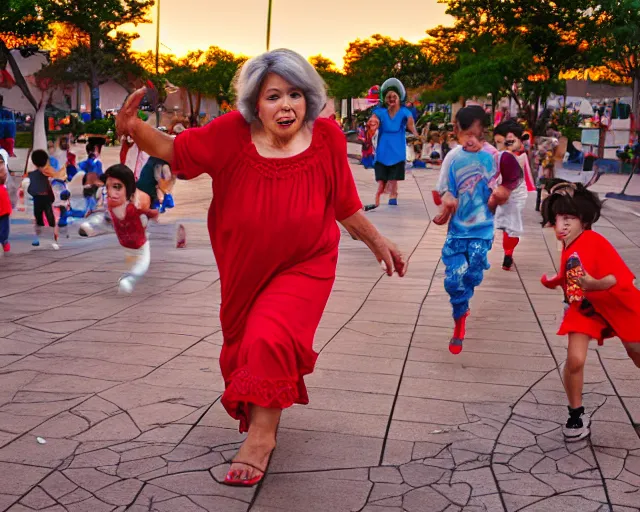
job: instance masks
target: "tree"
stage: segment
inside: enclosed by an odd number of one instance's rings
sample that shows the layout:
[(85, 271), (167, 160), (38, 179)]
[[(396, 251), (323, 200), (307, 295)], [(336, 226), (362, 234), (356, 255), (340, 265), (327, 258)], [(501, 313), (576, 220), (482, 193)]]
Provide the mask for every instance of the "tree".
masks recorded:
[(623, 81), (633, 83), (633, 106), (635, 119), (640, 119), (640, 77), (640, 0), (590, 0), (584, 15), (594, 20), (593, 26), (584, 27), (584, 37), (590, 41), (589, 47), (593, 65), (604, 64), (614, 75)]
[(214, 97), (220, 105), (223, 101), (231, 102), (233, 95), (233, 80), (240, 66), (246, 61), (246, 57), (236, 56), (232, 53), (212, 45), (206, 52), (201, 50), (189, 52), (184, 58), (168, 60), (165, 64), (167, 70), (164, 76), (170, 83), (186, 88), (190, 109), (190, 122), (192, 126), (197, 126), (201, 103), (203, 97)]
[(337, 69), (336, 65), (332, 60), (320, 55), (309, 57), (309, 61), (327, 84), (327, 92), (328, 96), (338, 99), (342, 99), (347, 98), (348, 90), (347, 78), (344, 73)]
[[(67, 69), (82, 72), (91, 89), (91, 108), (92, 118), (96, 117), (96, 111), (99, 104), (99, 84), (105, 73), (121, 67), (120, 73), (127, 73), (134, 69), (135, 62), (130, 56), (130, 42), (139, 35), (117, 31), (120, 27), (127, 24), (149, 23), (148, 14), (149, 8), (154, 4), (154, 0), (49, 0), (51, 4), (49, 12), (51, 17), (57, 21), (71, 25), (87, 36), (87, 43), (77, 47), (67, 59)], [(117, 59), (117, 65), (112, 67), (109, 60)], [(58, 69), (66, 69), (61, 65)]]
[(416, 87), (432, 82), (433, 74), (433, 62), (428, 54), (421, 45), (411, 43), (403, 39), (396, 40), (377, 34), (363, 40), (359, 39), (350, 43), (344, 58), (344, 67), (347, 83), (346, 91), (349, 97), (357, 97), (365, 93), (372, 85), (379, 84), (387, 78), (394, 77), (400, 79), (407, 88)]
[[(562, 83), (558, 78), (561, 72), (576, 66), (583, 56), (585, 49), (583, 36), (585, 29), (592, 21), (584, 12), (585, 3), (590, 0), (564, 0), (560, 2), (549, 0), (511, 0), (499, 2), (492, 0), (439, 0), (448, 5), (447, 13), (455, 17), (453, 32), (458, 34), (458, 40), (452, 39), (452, 32), (447, 32), (448, 37), (446, 41), (452, 49), (452, 54), (458, 56), (457, 62), (451, 65), (461, 67), (460, 54), (476, 55), (477, 59), (467, 59), (465, 66), (484, 60), (485, 64), (490, 64), (491, 58), (485, 59), (482, 54), (497, 57), (494, 51), (486, 51), (487, 47), (501, 47), (506, 51), (512, 48), (518, 48), (518, 52), (513, 56), (517, 66), (507, 66), (509, 58), (503, 59), (502, 63), (513, 74), (514, 83), (508, 89), (509, 93), (521, 107), (533, 125), (538, 115), (538, 106), (546, 101), (550, 94), (562, 90)], [(431, 36), (437, 31), (430, 31)], [(476, 66), (477, 71), (483, 71)]]
[(38, 104), (20, 70), (14, 58), (11, 54), (11, 50), (22, 47), (25, 53), (37, 51), (37, 44), (49, 31), (48, 25), (43, 17), (43, 13), (48, 7), (47, 0), (8, 0), (8, 5), (0, 9), (0, 70), (4, 70), (8, 64), (16, 83), (27, 100), (37, 110)]
[(93, 88), (95, 80), (98, 86), (111, 79), (116, 81), (131, 92), (134, 81), (145, 74), (144, 69), (134, 57), (129, 48), (130, 41), (128, 37), (109, 38), (97, 52), (92, 53), (89, 44), (79, 43), (69, 49), (50, 64), (38, 72), (38, 78), (52, 80), (54, 84), (62, 85), (83, 81)]
[(491, 95), (493, 105), (495, 109), (495, 102), (501, 97), (511, 97), (517, 104), (519, 108), (523, 108), (522, 102), (513, 86), (520, 80), (534, 72), (533, 60), (529, 49), (515, 40), (512, 42), (489, 46), (460, 54), (459, 59), (460, 68), (450, 75), (448, 86), (453, 89), (454, 97), (485, 96)]

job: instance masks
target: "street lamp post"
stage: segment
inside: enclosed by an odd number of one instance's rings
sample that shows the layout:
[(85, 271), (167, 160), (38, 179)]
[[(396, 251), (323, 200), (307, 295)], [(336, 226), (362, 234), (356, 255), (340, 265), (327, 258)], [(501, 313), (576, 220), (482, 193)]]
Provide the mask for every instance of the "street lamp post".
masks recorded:
[[(155, 67), (156, 79), (159, 74), (159, 58), (160, 36), (160, 6), (161, 0), (157, 0), (157, 15), (156, 38), (155, 63)], [(156, 107), (155, 105), (156, 115), (156, 128), (158, 128), (160, 123), (159, 101), (156, 101)]]
[(272, 4), (272, 0), (269, 0), (268, 3), (267, 29), (266, 38), (266, 48), (268, 52), (270, 49), (270, 38), (271, 26)]

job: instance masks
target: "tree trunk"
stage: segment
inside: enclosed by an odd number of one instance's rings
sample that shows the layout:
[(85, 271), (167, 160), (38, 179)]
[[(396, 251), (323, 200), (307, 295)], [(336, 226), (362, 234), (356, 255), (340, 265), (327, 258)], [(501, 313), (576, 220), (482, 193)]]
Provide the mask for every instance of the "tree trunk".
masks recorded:
[(633, 79), (633, 97), (632, 101), (634, 129), (636, 133), (640, 130), (640, 74), (637, 73)]
[(99, 107), (100, 99), (99, 83), (97, 69), (97, 65), (95, 61), (95, 56), (97, 52), (96, 42), (93, 37), (90, 37), (90, 59), (89, 57), (90, 65), (90, 80), (91, 112), (91, 119), (94, 120), (97, 118), (97, 111)]
[(193, 99), (191, 95), (191, 92), (187, 91), (187, 95), (189, 103), (189, 119), (190, 127), (196, 127), (197, 125), (195, 121), (194, 107), (194, 103)]
[(45, 115), (46, 104), (43, 97), (43, 99), (37, 109), (34, 120), (33, 127), (33, 150), (38, 150), (38, 149), (47, 151), (47, 143), (45, 123), (46, 120)]
[(202, 96), (200, 92), (198, 92), (196, 96), (196, 103), (194, 115), (195, 123), (195, 127), (199, 126), (199, 115), (201, 106)]
[(25, 97), (33, 107), (34, 109), (38, 110), (38, 104), (23, 76), (11, 52), (2, 39), (0, 39), (0, 51), (5, 55), (10, 66), (17, 86), (18, 86)]

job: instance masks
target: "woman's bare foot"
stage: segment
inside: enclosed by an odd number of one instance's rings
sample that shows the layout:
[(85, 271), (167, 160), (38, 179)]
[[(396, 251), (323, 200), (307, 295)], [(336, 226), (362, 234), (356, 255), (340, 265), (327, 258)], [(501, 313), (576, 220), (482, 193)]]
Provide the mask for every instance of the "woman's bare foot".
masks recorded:
[(242, 445), (233, 460), (238, 462), (232, 462), (227, 478), (235, 480), (251, 480), (262, 475), (266, 470), (272, 452), (276, 445), (275, 438), (270, 442), (265, 439), (261, 440), (253, 439), (249, 436)]
[(233, 486), (233, 482), (250, 481), (263, 475), (267, 468), (271, 454), (275, 448), (277, 431), (282, 409), (265, 408), (252, 405), (250, 411), (250, 423), (247, 437), (234, 458), (226, 478)]

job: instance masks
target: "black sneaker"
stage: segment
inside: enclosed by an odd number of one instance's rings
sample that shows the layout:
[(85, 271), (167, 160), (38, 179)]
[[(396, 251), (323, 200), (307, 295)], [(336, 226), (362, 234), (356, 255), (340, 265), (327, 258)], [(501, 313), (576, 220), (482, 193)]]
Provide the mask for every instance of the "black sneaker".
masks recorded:
[(590, 435), (590, 416), (584, 414), (584, 407), (580, 407), (576, 409), (569, 408), (569, 418), (563, 430), (564, 437), (567, 442), (575, 442), (584, 439)]
[(502, 268), (505, 270), (511, 270), (511, 268), (513, 264), (513, 257), (511, 256), (505, 255), (504, 258)]

